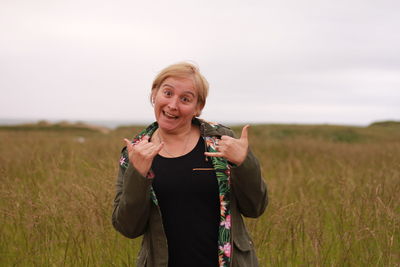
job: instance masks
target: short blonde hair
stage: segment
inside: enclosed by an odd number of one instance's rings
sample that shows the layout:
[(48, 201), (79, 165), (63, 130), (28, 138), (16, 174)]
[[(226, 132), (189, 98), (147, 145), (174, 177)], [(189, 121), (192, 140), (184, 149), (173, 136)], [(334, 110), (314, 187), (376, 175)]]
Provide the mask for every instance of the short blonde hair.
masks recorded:
[(198, 92), (198, 99), (197, 103), (199, 107), (199, 112), (195, 115), (200, 117), (201, 110), (204, 108), (208, 94), (209, 87), (209, 83), (205, 78), (200, 72), (198, 67), (190, 63), (186, 62), (181, 62), (169, 66), (163, 69), (155, 78), (153, 82), (151, 92), (150, 99), (152, 103), (155, 96), (157, 92), (164, 80), (170, 77), (179, 78), (192, 78), (194, 83), (195, 88)]

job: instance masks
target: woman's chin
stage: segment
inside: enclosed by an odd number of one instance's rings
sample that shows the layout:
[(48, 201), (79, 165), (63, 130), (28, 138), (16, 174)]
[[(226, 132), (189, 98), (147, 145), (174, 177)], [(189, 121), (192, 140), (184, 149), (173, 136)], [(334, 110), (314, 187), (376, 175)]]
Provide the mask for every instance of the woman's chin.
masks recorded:
[(172, 131), (178, 127), (178, 123), (177, 121), (167, 120), (162, 119), (158, 121), (159, 128), (160, 128), (165, 131)]
[[(179, 120), (174, 120), (166, 119), (168, 120), (162, 119), (161, 119), (157, 121), (158, 123), (159, 128), (166, 132), (178, 132), (180, 128), (181, 129), (184, 130), (187, 128), (182, 124), (182, 121), (178, 119)], [(191, 124), (191, 121), (189, 121), (188, 124)]]

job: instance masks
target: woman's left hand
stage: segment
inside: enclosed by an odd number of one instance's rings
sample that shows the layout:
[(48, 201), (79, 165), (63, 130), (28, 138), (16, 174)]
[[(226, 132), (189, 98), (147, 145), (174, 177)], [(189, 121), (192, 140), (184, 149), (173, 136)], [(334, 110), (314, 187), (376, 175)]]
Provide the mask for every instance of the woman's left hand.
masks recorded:
[(241, 137), (238, 139), (229, 136), (223, 135), (216, 145), (217, 152), (207, 152), (203, 153), (207, 156), (216, 157), (223, 157), (229, 161), (239, 166), (245, 159), (247, 155), (248, 151), (248, 131), (249, 125), (245, 125), (242, 130)]

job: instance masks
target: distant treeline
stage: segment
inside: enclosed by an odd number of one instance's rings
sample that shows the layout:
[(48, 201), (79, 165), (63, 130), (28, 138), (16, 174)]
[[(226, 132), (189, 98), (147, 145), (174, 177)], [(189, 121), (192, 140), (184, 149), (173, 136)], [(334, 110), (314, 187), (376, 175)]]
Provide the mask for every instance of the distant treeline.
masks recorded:
[[(284, 139), (297, 137), (320, 138), (327, 140), (338, 142), (354, 142), (379, 139), (380, 134), (378, 128), (394, 130), (396, 133), (400, 128), (400, 121), (377, 121), (365, 127), (322, 124), (309, 125), (301, 124), (254, 124), (251, 128), (256, 133), (261, 131), (263, 136), (267, 135), (269, 138), (280, 139)], [(145, 126), (141, 125), (126, 125), (120, 126), (113, 130), (106, 127), (79, 122), (74, 123), (63, 121), (56, 123), (52, 123), (43, 120), (36, 123), (13, 125), (0, 125), (0, 130), (23, 131), (45, 131), (90, 132), (96, 132), (106, 134), (111, 132), (118, 133), (122, 133), (126, 136), (131, 136), (136, 133)], [(239, 133), (242, 126), (231, 127)]]
[(375, 122), (370, 124), (368, 127), (380, 126), (381, 127), (400, 127), (400, 121), (378, 121), (380, 122)]
[(67, 121), (63, 121), (55, 123), (53, 123), (43, 120), (33, 123), (14, 125), (4, 125), (0, 126), (0, 130), (14, 130), (23, 131), (40, 130), (49, 131), (47, 130), (54, 131), (58, 131), (73, 130), (84, 131), (99, 132), (106, 133), (110, 132), (110, 129), (102, 126), (88, 124), (83, 122), (78, 122), (72, 123)]

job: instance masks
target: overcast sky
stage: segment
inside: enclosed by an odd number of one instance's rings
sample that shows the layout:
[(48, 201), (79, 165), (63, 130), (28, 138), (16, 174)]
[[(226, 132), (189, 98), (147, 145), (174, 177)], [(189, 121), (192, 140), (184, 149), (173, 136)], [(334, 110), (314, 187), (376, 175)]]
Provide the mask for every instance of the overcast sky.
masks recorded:
[(210, 121), (231, 122), (320, 123), (366, 125), (377, 120), (400, 119), (400, 0), (321, 0), (221, 1), (175, 1), (67, 0), (0, 0), (0, 118), (91, 120), (108, 120), (142, 122), (154, 121), (153, 110), (149, 101), (150, 86), (155, 75), (169, 64), (187, 60), (197, 63), (210, 84), (210, 94), (202, 116)]

